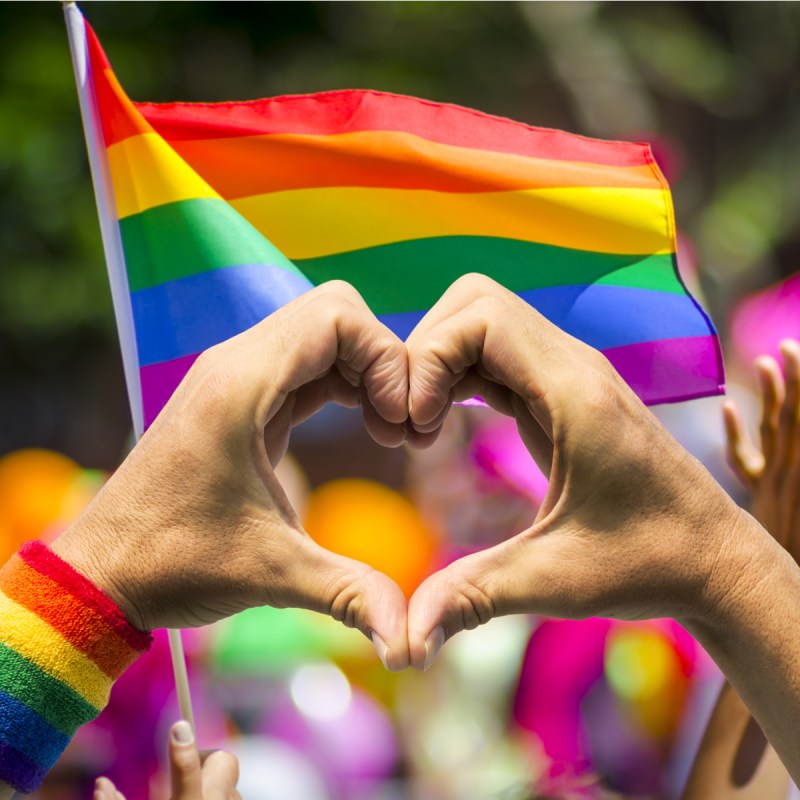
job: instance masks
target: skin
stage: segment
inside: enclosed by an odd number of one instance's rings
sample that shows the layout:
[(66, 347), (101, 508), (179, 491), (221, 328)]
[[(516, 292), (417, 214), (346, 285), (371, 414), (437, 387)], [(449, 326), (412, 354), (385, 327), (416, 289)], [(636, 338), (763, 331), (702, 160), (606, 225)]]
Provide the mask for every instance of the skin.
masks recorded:
[(284, 453), (292, 426), (309, 417), (328, 401), (363, 406), (366, 426), (378, 443), (394, 447), (404, 441), (407, 406), (407, 357), (403, 343), (375, 319), (358, 293), (347, 284), (332, 282), (311, 291), (251, 329), (202, 355), (154, 424), (78, 522), (54, 543), (53, 549), (111, 595), (137, 627), (145, 629), (202, 626), (255, 605), (302, 607), (325, 613), (386, 644), (391, 669), (407, 667), (406, 600), (397, 584), (364, 564), (334, 554), (318, 546), (303, 529), (273, 471)]
[[(172, 726), (168, 745), (168, 756), (170, 771), (171, 800), (242, 800), (236, 788), (239, 775), (238, 760), (229, 753), (217, 751), (201, 755), (197, 750), (190, 727), (186, 722), (181, 721)], [(124, 796), (109, 779), (102, 777), (96, 780), (93, 800), (125, 800)]]
[[(729, 464), (752, 496), (752, 513), (797, 563), (800, 559), (800, 446), (800, 343), (788, 339), (780, 346), (786, 378), (774, 358), (764, 356), (756, 360), (755, 366), (759, 381), (762, 404), (758, 447), (750, 438), (737, 405), (729, 399), (723, 406)], [(783, 800), (788, 792), (788, 775), (745, 705), (726, 682), (711, 718), (684, 794), (684, 800), (770, 799)]]
[[(427, 669), (447, 639), (503, 613), (533, 613), (570, 618), (597, 616), (637, 619), (671, 616), (690, 629), (726, 674), (796, 780), (800, 778), (796, 732), (800, 711), (800, 644), (794, 632), (800, 627), (800, 571), (792, 558), (754, 519), (736, 506), (707, 472), (664, 429), (599, 353), (557, 329), (520, 299), (484, 276), (470, 275), (454, 283), (404, 344), (376, 321), (352, 287), (330, 283), (301, 297), (250, 330), (202, 355), (159, 418), (81, 519), (55, 543), (55, 550), (108, 593), (140, 628), (202, 625), (256, 604), (291, 605), (323, 611), (371, 636), (388, 667)], [(365, 565), (324, 551), (303, 531), (272, 471), (286, 447), (290, 428), (330, 400), (363, 407), (367, 428), (381, 444), (425, 446), (434, 441), (453, 401), (477, 395), (516, 420), (522, 439), (550, 478), (548, 493), (532, 526), (497, 546), (452, 563), (420, 585), (408, 605), (396, 584)]]
[(483, 276), (467, 276), (453, 285), (408, 339), (411, 419), (416, 429), (434, 438), (452, 400), (479, 394), (492, 406), (516, 419), (522, 437), (537, 461), (550, 475), (550, 484), (540, 512), (527, 530), (495, 547), (457, 561), (425, 581), (409, 601), (408, 624), (411, 664), (419, 670), (429, 666), (444, 641), (499, 614), (533, 613), (572, 618), (598, 616), (634, 619), (671, 616), (690, 630), (712, 656), (751, 711), (796, 781), (800, 776), (800, 754), (796, 746), (797, 721), (800, 717), (800, 642), (794, 634), (800, 624), (800, 570), (786, 551), (751, 517), (733, 503), (700, 463), (683, 450), (626, 386), (604, 357), (551, 325), (516, 296)]

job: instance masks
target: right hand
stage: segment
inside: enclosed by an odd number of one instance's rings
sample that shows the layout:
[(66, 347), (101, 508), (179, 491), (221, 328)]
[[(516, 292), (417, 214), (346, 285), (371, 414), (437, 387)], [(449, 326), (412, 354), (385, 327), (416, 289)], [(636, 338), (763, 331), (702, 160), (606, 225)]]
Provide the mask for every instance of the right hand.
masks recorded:
[(551, 481), (538, 515), (529, 528), (504, 543), (459, 560), (427, 579), (414, 594), (409, 604), (409, 642), (412, 666), (426, 668), (446, 638), (505, 613), (539, 613), (556, 617), (581, 618), (594, 615), (632, 619), (703, 614), (736, 578), (715, 566), (723, 548), (735, 552), (738, 530), (753, 523), (727, 496), (700, 463), (687, 453), (648, 411), (601, 354), (556, 328), (518, 297), (482, 275), (462, 277), (443, 296), (408, 339), (411, 422), (426, 442), (435, 436), (452, 401), (480, 394), (493, 407), (515, 418), (524, 441)]
[(252, 606), (301, 607), (326, 613), (371, 637), (382, 659), (394, 670), (407, 667), (406, 599), (396, 583), (366, 565), (324, 550), (304, 531), (272, 470), (286, 450), (290, 429), (331, 400), (349, 406), (362, 405), (368, 430), (379, 443), (393, 447), (404, 441), (407, 415), (407, 354), (404, 344), (374, 317), (359, 294), (347, 284), (334, 281), (310, 291), (245, 332), (202, 354), (155, 422), (80, 519), (54, 543), (53, 549), (112, 597), (121, 606), (133, 624), (144, 629), (204, 625)]

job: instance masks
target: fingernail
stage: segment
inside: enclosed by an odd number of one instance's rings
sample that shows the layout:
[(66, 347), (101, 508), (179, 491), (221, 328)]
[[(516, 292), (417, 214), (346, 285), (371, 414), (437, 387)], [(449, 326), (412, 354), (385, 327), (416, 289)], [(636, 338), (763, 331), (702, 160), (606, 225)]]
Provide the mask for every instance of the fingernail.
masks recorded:
[(388, 646), (382, 638), (377, 632), (373, 631), (371, 637), (378, 656), (384, 667), (388, 670), (390, 669), (388, 663)]
[(106, 777), (100, 777), (96, 779), (95, 786), (95, 792), (94, 797), (98, 800), (112, 800), (115, 796), (115, 788)]
[(171, 735), (174, 742), (180, 745), (191, 745), (194, 741), (194, 735), (190, 724), (186, 720), (181, 720), (172, 727)]
[(425, 647), (426, 655), (424, 667), (424, 671), (428, 670), (438, 655), (445, 641), (445, 633), (442, 626), (438, 626), (431, 633), (425, 641)]

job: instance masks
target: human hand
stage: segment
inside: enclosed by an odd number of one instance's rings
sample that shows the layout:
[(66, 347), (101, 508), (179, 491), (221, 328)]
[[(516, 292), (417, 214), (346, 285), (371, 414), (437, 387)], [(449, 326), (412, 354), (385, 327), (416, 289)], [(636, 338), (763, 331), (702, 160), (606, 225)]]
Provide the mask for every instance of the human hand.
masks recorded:
[(599, 353), (557, 329), (518, 297), (484, 276), (467, 276), (454, 283), (408, 339), (411, 422), (425, 443), (434, 438), (452, 401), (480, 394), (493, 407), (516, 418), (522, 439), (550, 477), (549, 489), (532, 527), (496, 547), (462, 558), (423, 582), (409, 603), (409, 649), (413, 667), (428, 667), (444, 641), (464, 628), (472, 628), (500, 614), (532, 612), (558, 617), (580, 618), (593, 615), (631, 619), (702, 614), (714, 594), (723, 591), (731, 577), (714, 567), (722, 547), (735, 548), (737, 526), (750, 524), (703, 467), (672, 438)]
[(753, 443), (745, 428), (740, 410), (733, 400), (727, 400), (723, 406), (728, 462), (752, 496), (752, 513), (780, 544), (787, 549), (796, 561), (800, 560), (800, 505), (797, 500), (800, 489), (800, 366), (800, 342), (786, 339), (781, 345), (785, 374), (785, 379), (777, 362), (771, 356), (760, 356), (755, 363), (761, 391), (762, 409), (760, 425), (760, 448)]
[(294, 606), (324, 612), (372, 637), (380, 656), (395, 670), (407, 666), (406, 601), (397, 584), (366, 565), (323, 550), (305, 533), (272, 470), (286, 449), (290, 429), (330, 400), (349, 406), (362, 405), (367, 428), (379, 443), (394, 447), (405, 439), (404, 424), (407, 418), (407, 354), (403, 343), (374, 317), (358, 293), (347, 284), (332, 282), (310, 291), (249, 330), (201, 355), (154, 424), (77, 523), (53, 544), (53, 549), (107, 592), (121, 606), (132, 623), (144, 629), (203, 625), (255, 605)]
[[(171, 789), (171, 800), (241, 800), (236, 787), (239, 775), (239, 767), (237, 759), (229, 753), (221, 751), (213, 751), (202, 756), (197, 750), (191, 728), (187, 722), (181, 721), (171, 726), (168, 747), (168, 756), (170, 767)], [(124, 796), (108, 778), (100, 778), (96, 781), (93, 800), (125, 800)]]

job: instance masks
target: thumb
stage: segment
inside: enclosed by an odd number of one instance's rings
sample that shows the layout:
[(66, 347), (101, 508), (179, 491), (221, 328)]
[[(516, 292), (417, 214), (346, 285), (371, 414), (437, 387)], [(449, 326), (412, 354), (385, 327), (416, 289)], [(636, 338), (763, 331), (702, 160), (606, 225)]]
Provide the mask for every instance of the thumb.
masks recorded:
[(173, 725), (170, 731), (168, 749), (171, 777), (171, 800), (195, 800), (202, 797), (202, 778), (200, 757), (195, 744), (194, 734), (188, 721), (182, 720)]
[(554, 576), (547, 566), (552, 560), (534, 553), (537, 534), (531, 529), (493, 547), (457, 560), (424, 581), (410, 599), (408, 610), (408, 635), (410, 663), (415, 670), (427, 670), (433, 663), (444, 643), (462, 630), (475, 628), (498, 616), (507, 614), (536, 612), (544, 597), (553, 592)]
[(499, 613), (496, 605), (494, 577), (502, 566), (502, 554), (495, 551), (504, 546), (500, 546), (459, 559), (428, 578), (419, 586), (409, 601), (408, 614), (408, 633), (410, 665), (417, 670), (427, 670), (431, 666), (445, 642), (463, 629), (472, 629), (488, 622)]
[(293, 603), (326, 614), (349, 627), (356, 628), (371, 640), (381, 661), (389, 671), (401, 671), (409, 666), (407, 627), (407, 601), (400, 587), (387, 576), (362, 562), (333, 553), (320, 546), (309, 537), (299, 549), (295, 582), (301, 596)]

